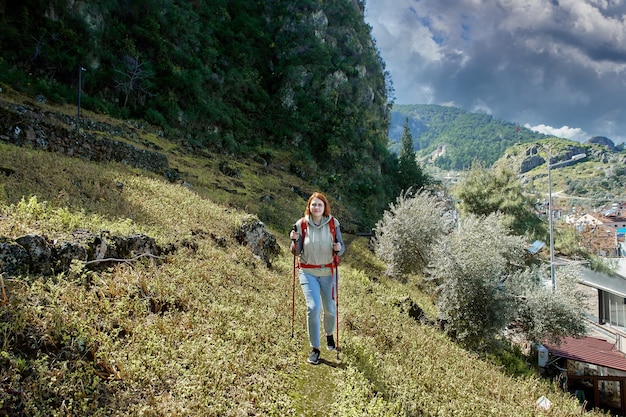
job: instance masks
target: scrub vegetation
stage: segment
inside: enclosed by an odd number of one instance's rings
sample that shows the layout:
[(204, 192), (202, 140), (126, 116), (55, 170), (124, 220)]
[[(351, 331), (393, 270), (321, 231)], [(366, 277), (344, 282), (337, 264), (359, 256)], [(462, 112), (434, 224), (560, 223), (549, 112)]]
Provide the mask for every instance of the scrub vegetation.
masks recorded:
[[(11, 239), (26, 233), (40, 233), (51, 239), (66, 239), (76, 229), (149, 234), (161, 245), (185, 241), (193, 243), (159, 259), (117, 264), (97, 273), (77, 261), (67, 274), (3, 278), (0, 305), (0, 408), (9, 415), (48, 416), (237, 416), (245, 415), (430, 416), (519, 415), (580, 416), (579, 403), (533, 372), (511, 373), (520, 356), (506, 367), (494, 360), (467, 352), (430, 324), (438, 313), (431, 297), (419, 290), (411, 274), (403, 281), (386, 277), (386, 265), (375, 257), (366, 238), (347, 235), (348, 250), (340, 269), (340, 354), (322, 352), (323, 363), (315, 368), (305, 363), (307, 354), (304, 306), (300, 294), (296, 293), (295, 336), (291, 338), (292, 261), (286, 231), (272, 229), (284, 251), (269, 268), (231, 236), (247, 212), (224, 201), (213, 201), (209, 188), (188, 188), (116, 163), (93, 163), (34, 150), (0, 144), (0, 165), (14, 172), (2, 178), (0, 234)], [(206, 169), (198, 180), (199, 185), (221, 181), (219, 170)], [(544, 394), (554, 403), (550, 411), (539, 411), (534, 402)], [(241, 164), (244, 179), (250, 177), (255, 162)], [(284, 174), (280, 182), (286, 189), (298, 180)], [(293, 195), (289, 205), (304, 208), (304, 199)], [(293, 209), (281, 207), (280, 212), (292, 213)], [(125, 184), (121, 192), (115, 183)]]

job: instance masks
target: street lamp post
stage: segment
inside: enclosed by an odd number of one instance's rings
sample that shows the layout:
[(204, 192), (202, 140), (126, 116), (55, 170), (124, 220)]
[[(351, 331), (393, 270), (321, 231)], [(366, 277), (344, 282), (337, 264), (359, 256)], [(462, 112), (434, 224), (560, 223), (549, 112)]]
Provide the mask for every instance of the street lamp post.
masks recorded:
[(552, 201), (551, 178), (551, 167), (550, 162), (548, 157), (548, 162), (547, 166), (548, 172), (548, 186), (549, 202), (548, 200), (549, 210), (548, 214), (549, 218), (549, 238), (550, 260), (550, 270), (552, 287), (553, 291), (556, 291), (555, 269), (554, 264), (554, 251), (553, 228), (553, 222)]
[(77, 122), (77, 126), (80, 126), (80, 115), (81, 103), (82, 83), (82, 72), (86, 71), (85, 67), (80, 66), (79, 69), (78, 93), (78, 101)]
[(568, 163), (579, 160), (588, 156), (584, 153), (583, 153), (572, 156), (570, 159), (553, 164), (550, 164), (550, 157), (548, 157), (547, 165), (548, 175), (549, 212), (548, 214), (549, 218), (550, 260), (550, 268), (552, 288), (556, 292), (555, 266), (554, 265), (554, 239), (553, 222), (552, 201), (551, 178), (551, 168), (559, 167)]

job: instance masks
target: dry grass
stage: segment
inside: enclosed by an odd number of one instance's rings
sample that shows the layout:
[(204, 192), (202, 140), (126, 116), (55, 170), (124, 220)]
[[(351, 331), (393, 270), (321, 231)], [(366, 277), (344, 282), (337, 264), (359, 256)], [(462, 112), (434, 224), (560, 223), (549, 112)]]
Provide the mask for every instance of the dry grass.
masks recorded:
[[(433, 317), (434, 306), (412, 285), (387, 280), (382, 273), (383, 266), (371, 255), (363, 238), (353, 238), (340, 271), (340, 358), (323, 351), (324, 363), (316, 368), (305, 364), (307, 353), (303, 298), (296, 287), (295, 337), (291, 339), (292, 256), (285, 250), (270, 269), (231, 237), (245, 212), (235, 207), (257, 208), (259, 193), (267, 185), (273, 189), (275, 213), (284, 217), (274, 231), (299, 218), (304, 203), (287, 191), (294, 178), (271, 176), (258, 180), (259, 166), (239, 164), (242, 174), (234, 204), (221, 193), (214, 201), (209, 183), (227, 181), (214, 171), (192, 167), (200, 160), (186, 158), (190, 173), (201, 186), (190, 189), (118, 164), (97, 164), (0, 144), (0, 166), (14, 170), (15, 174), (3, 178), (0, 187), (0, 235), (11, 237), (32, 232), (63, 239), (76, 227), (97, 231), (104, 229), (119, 233), (144, 232), (156, 238), (159, 244), (192, 239), (196, 249), (181, 247), (161, 263), (146, 262), (119, 265), (97, 274), (78, 265), (66, 274), (53, 277), (25, 277), (3, 280), (7, 296), (0, 303), (0, 409), (26, 416), (355, 416), (510, 416), (579, 416), (578, 402), (537, 377), (512, 378), (498, 368), (460, 349), (431, 327), (416, 322), (401, 306), (409, 298)], [(544, 394), (554, 403), (550, 412), (538, 411), (533, 403)], [(282, 248), (287, 249), (286, 232), (276, 233)], [(118, 181), (125, 184), (121, 192), (115, 185)], [(225, 238), (225, 246), (215, 238)]]

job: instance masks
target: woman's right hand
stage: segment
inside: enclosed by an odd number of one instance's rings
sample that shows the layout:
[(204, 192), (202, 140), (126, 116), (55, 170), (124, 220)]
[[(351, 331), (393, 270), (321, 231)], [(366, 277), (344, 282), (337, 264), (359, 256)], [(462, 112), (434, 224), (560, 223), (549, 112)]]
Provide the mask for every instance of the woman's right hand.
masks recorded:
[(295, 242), (296, 241), (299, 239), (299, 235), (297, 231), (297, 226), (298, 225), (294, 224), (290, 232), (290, 239)]

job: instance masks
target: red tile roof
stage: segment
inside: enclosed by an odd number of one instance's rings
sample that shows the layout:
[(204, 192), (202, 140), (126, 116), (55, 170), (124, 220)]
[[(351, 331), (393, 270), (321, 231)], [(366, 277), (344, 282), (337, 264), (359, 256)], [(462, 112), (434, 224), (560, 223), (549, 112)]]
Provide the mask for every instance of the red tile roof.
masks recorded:
[(588, 363), (609, 368), (626, 371), (626, 356), (614, 347), (615, 346), (605, 340), (591, 337), (580, 338), (582, 339), (570, 338), (565, 338), (559, 346), (546, 344), (545, 345), (551, 355)]

